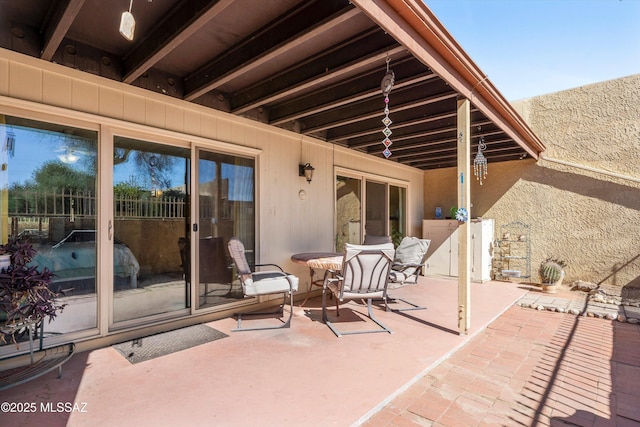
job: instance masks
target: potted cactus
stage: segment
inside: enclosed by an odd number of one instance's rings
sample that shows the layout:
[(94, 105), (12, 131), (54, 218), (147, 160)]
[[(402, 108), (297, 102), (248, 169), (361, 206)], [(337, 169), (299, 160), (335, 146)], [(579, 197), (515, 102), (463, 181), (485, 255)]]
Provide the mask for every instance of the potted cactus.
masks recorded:
[(557, 293), (558, 289), (561, 285), (565, 275), (564, 267), (567, 265), (565, 261), (555, 258), (547, 258), (540, 264), (539, 271), (543, 292), (548, 293)]

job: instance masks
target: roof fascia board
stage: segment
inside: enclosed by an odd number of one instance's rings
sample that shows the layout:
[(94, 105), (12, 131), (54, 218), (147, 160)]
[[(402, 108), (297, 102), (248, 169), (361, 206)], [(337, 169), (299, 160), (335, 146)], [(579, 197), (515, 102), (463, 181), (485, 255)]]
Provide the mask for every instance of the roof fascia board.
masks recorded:
[(510, 104), (499, 92), (421, 0), (351, 0), (354, 4), (401, 44), (415, 57), (429, 67), (462, 96), (468, 99), (491, 120), (502, 129), (536, 160), (545, 147), (543, 144)]

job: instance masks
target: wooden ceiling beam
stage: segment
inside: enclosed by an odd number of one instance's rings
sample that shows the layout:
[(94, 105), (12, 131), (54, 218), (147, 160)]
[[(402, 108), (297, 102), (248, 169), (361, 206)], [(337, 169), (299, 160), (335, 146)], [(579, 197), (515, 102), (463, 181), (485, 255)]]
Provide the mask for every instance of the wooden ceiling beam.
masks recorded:
[[(373, 105), (377, 100), (365, 100), (365, 102), (357, 103), (334, 109), (327, 113), (308, 118), (303, 122), (304, 126), (302, 130), (305, 134), (312, 133), (351, 124), (381, 116), (382, 107), (381, 109), (378, 104)], [(394, 106), (392, 111), (396, 112), (423, 107), (442, 101), (452, 99), (457, 97), (456, 92), (449, 92), (421, 98), (420, 94), (424, 91), (417, 87), (406, 89), (406, 92), (416, 99), (411, 100)], [(395, 100), (399, 99), (397, 93)]]
[[(376, 128), (372, 128), (369, 126), (361, 126), (363, 128), (351, 127), (342, 133), (332, 133), (327, 142), (331, 142), (346, 141), (348, 145), (356, 147), (362, 144), (367, 145), (371, 135), (379, 135), (380, 129)], [(405, 120), (398, 122), (394, 122), (391, 127), (392, 131), (396, 132), (400, 129), (408, 127), (417, 127), (431, 123), (450, 119), (455, 117), (455, 113), (444, 112), (428, 116), (422, 115), (418, 118), (409, 120)]]
[[(322, 117), (322, 121), (314, 120), (315, 123), (308, 125), (309, 119), (305, 123), (306, 125), (303, 130), (304, 133), (312, 133), (322, 131), (336, 127), (349, 125), (364, 120), (372, 119), (380, 116), (381, 109), (378, 109), (358, 114), (350, 115), (341, 114), (341, 111), (333, 111), (328, 115)], [(396, 112), (413, 108), (420, 108), (436, 102), (454, 98), (458, 95), (454, 93), (434, 96), (420, 99), (395, 106), (394, 109)]]
[(126, 73), (123, 78), (124, 83), (130, 84), (161, 60), (176, 47), (186, 41), (195, 33), (217, 16), (229, 6), (234, 3), (234, 0), (191, 0), (184, 2), (168, 16), (164, 19), (140, 42), (126, 55), (124, 62)]
[(278, 57), (294, 47), (313, 39), (358, 15), (361, 12), (350, 3), (346, 6), (341, 2), (331, 2), (325, 0), (309, 3), (305, 2), (251, 35), (206, 65), (200, 70), (185, 79), (186, 94), (185, 99), (191, 101), (245, 73), (249, 72)]
[[(456, 126), (449, 127), (420, 132), (408, 132), (400, 136), (393, 137), (393, 134), (390, 138), (393, 143), (390, 149), (393, 152), (418, 148), (446, 143), (456, 140), (456, 137), (431, 140), (427, 142), (413, 143), (410, 141), (416, 139), (422, 139), (422, 140), (435, 135), (454, 132), (455, 136)], [(381, 136), (377, 139), (355, 145), (348, 144), (348, 148), (359, 149), (380, 145), (385, 136)], [(483, 136), (504, 135), (504, 132), (500, 130), (484, 133)], [(471, 139), (479, 139), (480, 135), (472, 135)], [(409, 141), (400, 145), (399, 143), (404, 141)]]
[[(415, 167), (424, 167), (435, 164), (451, 161), (454, 167), (457, 162), (457, 151), (455, 146), (454, 148), (435, 150), (431, 150), (427, 152), (417, 153), (412, 156), (405, 156), (403, 163), (410, 163)], [(485, 151), (489, 163), (501, 161), (506, 157), (518, 158), (527, 154), (521, 147), (511, 146), (500, 148)], [(399, 156), (393, 156), (397, 161)], [(504, 140), (506, 141), (513, 142), (510, 140)]]
[[(289, 98), (295, 95), (343, 78), (363, 69), (368, 70), (376, 64), (384, 63), (385, 58), (391, 55), (401, 54), (407, 50), (400, 46), (391, 38), (377, 28), (373, 31), (368, 31), (326, 51), (305, 59), (296, 65), (281, 73), (270, 77), (260, 84), (237, 93), (232, 102), (235, 106), (232, 113), (240, 114), (254, 108), (277, 101), (284, 98)], [(354, 59), (354, 51), (359, 55)]]
[[(380, 94), (380, 82), (384, 71), (379, 69), (371, 69), (362, 73), (303, 95), (288, 102), (274, 105), (271, 109), (271, 124), (278, 125), (321, 113), (373, 97)], [(396, 75), (396, 90), (415, 85), (438, 77), (421, 64), (411, 58), (406, 58), (393, 68)]]
[(86, 0), (66, 0), (68, 1), (54, 3), (55, 5), (51, 17), (44, 31), (44, 39), (40, 57), (44, 60), (51, 61), (53, 57)]

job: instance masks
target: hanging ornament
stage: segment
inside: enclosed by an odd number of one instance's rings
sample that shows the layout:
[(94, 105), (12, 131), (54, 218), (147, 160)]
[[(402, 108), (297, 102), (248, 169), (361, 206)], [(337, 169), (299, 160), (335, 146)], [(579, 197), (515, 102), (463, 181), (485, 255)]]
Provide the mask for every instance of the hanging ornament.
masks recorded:
[(119, 30), (120, 34), (126, 39), (130, 41), (134, 40), (135, 22), (134, 16), (131, 14), (133, 0), (130, 0), (130, 5), (129, 10), (122, 13), (121, 18)]
[(393, 144), (389, 137), (392, 133), (389, 127), (392, 123), (391, 119), (389, 117), (389, 94), (393, 87), (395, 78), (394, 72), (389, 69), (390, 58), (387, 58), (386, 63), (386, 73), (381, 82), (381, 90), (384, 96), (384, 101), (385, 105), (384, 112), (384, 118), (381, 120), (385, 127), (382, 131), (385, 137), (382, 142), (385, 147), (383, 154), (387, 160), (392, 154), (389, 147)]
[(488, 171), (487, 159), (485, 157), (482, 152), (486, 149), (486, 145), (483, 136), (480, 136), (478, 144), (478, 150), (476, 155), (474, 159), (474, 174), (479, 181), (481, 186), (483, 184), (483, 180), (486, 179)]

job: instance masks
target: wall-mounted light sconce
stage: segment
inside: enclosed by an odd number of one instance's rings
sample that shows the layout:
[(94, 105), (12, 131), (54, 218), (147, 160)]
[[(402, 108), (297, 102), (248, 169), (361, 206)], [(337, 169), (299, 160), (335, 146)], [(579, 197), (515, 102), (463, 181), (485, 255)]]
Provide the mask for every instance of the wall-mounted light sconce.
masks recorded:
[(313, 175), (313, 171), (316, 169), (309, 164), (311, 163), (307, 163), (303, 165), (301, 163), (299, 166), (299, 176), (304, 176), (308, 183), (311, 183)]

